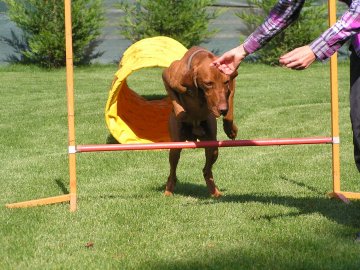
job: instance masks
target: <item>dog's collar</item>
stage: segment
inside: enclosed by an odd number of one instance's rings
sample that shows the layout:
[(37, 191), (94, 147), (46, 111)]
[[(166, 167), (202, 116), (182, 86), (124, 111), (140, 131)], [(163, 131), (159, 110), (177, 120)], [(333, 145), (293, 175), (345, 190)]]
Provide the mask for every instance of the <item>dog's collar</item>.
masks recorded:
[[(193, 57), (197, 54), (201, 52), (207, 52), (207, 50), (203, 49), (199, 49), (195, 51), (190, 55), (190, 57), (188, 59), (187, 65), (187, 69), (189, 70), (191, 69), (191, 65)], [(198, 87), (196, 80), (194, 78), (194, 84), (197, 89)], [(190, 95), (192, 95), (192, 91), (190, 89), (186, 90), (188, 91)]]
[(187, 69), (189, 70), (191, 67), (192, 60), (195, 55), (200, 52), (207, 52), (207, 50), (203, 49), (199, 49), (195, 51), (190, 55), (190, 56), (187, 63)]

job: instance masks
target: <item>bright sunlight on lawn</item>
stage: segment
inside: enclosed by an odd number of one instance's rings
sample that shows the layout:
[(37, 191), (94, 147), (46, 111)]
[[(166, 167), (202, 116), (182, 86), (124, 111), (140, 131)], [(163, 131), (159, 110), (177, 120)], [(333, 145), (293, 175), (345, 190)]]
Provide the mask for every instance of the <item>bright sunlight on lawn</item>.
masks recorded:
[[(1, 166), (0, 255), (0, 269), (326, 269), (360, 269), (360, 245), (354, 242), (355, 235), (360, 229), (360, 204), (357, 200), (347, 205), (337, 200), (331, 200), (325, 195), (332, 190), (331, 163), (331, 145), (221, 148), (218, 160), (214, 168), (215, 181), (224, 195), (221, 199), (209, 198), (201, 172), (204, 162), (203, 149), (183, 150), (178, 171), (179, 182), (172, 198), (163, 197), (164, 186), (168, 173), (168, 151), (142, 151), (81, 154), (77, 155), (78, 190), (78, 211), (70, 214), (68, 203), (23, 209), (6, 209), (5, 203), (68, 194), (67, 119), (64, 69), (50, 71), (24, 66), (0, 67), (1, 120), (0, 145)], [(244, 63), (239, 70), (235, 100), (235, 113), (240, 139), (330, 136), (330, 93), (328, 64), (317, 64), (302, 72)], [(109, 88), (117, 67), (110, 65), (75, 69), (76, 144), (106, 143), (109, 133), (105, 125), (104, 110)], [(342, 191), (360, 191), (360, 177), (353, 163), (348, 97), (348, 62), (339, 64), (340, 123)], [(165, 91), (162, 84), (160, 69), (145, 69), (132, 75), (128, 82), (140, 94), (164, 95)], [(219, 123), (219, 140), (226, 138)]]

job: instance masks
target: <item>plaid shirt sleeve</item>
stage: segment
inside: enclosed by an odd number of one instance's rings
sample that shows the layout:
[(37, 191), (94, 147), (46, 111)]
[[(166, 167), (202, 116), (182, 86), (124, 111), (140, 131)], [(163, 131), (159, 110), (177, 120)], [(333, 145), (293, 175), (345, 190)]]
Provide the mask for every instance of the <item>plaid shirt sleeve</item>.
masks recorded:
[(266, 43), (272, 39), (275, 35), (290, 25), (293, 21), (297, 19), (305, 1), (306, 0), (280, 0), (274, 7), (271, 11), (269, 15), (263, 24), (256, 29), (245, 41), (243, 45), (245, 49), (248, 53), (252, 53), (259, 49)]
[(352, 37), (352, 46), (360, 57), (360, 0), (353, 0), (349, 8), (343, 15), (332, 27), (327, 30), (318, 38), (310, 44), (310, 47), (313, 51), (318, 59), (323, 60), (327, 59), (339, 49), (346, 41)]

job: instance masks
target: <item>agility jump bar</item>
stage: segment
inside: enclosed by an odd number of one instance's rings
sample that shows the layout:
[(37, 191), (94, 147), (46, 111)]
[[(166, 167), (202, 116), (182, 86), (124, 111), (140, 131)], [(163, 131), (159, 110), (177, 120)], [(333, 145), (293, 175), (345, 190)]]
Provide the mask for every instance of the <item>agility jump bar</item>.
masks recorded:
[[(191, 149), (195, 148), (218, 147), (233, 147), (256, 146), (270, 146), (310, 144), (329, 144), (336, 143), (332, 137), (311, 137), (309, 138), (291, 138), (269, 139), (240, 140), (207, 141), (185, 142), (170, 142), (148, 143), (126, 144), (104, 144), (82, 145), (78, 145), (74, 148), (76, 153), (89, 152), (114, 151), (141, 150), (150, 150), (173, 149)], [(69, 152), (73, 152), (73, 150), (69, 150)]]

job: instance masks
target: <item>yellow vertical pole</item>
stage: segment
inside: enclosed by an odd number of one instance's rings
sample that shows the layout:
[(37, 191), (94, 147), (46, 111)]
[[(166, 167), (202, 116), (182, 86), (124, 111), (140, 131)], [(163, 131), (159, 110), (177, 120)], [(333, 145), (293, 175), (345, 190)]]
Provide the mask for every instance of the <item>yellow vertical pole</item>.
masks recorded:
[(71, 0), (64, 0), (65, 14), (65, 27), (66, 49), (66, 84), (67, 98), (68, 120), (68, 148), (69, 166), (70, 188), (70, 211), (75, 211), (77, 206), (76, 183), (76, 158), (75, 135), (75, 130), (74, 97), (74, 86), (73, 63), (72, 31), (71, 6)]
[[(330, 77), (331, 99), (331, 122), (333, 143), (332, 146), (332, 163), (333, 185), (333, 194), (340, 192), (340, 154), (339, 119), (338, 91), (338, 73), (337, 52), (330, 58)], [(336, 23), (336, 4), (335, 0), (328, 0), (329, 26), (331, 26)]]

